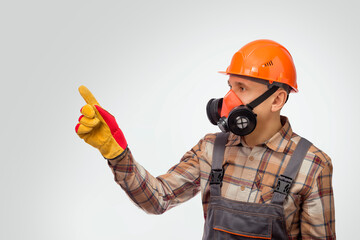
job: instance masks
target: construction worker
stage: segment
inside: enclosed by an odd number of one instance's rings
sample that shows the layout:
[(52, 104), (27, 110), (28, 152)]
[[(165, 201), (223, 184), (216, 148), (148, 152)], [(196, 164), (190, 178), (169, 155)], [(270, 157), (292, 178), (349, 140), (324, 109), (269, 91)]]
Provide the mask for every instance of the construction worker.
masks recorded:
[(147, 213), (160, 214), (188, 200), (201, 191), (205, 221), (203, 239), (336, 239), (334, 204), (332, 185), (332, 165), (330, 157), (306, 139), (293, 132), (288, 117), (279, 114), (290, 93), (298, 92), (295, 68), (292, 57), (286, 48), (273, 40), (261, 39), (247, 44), (235, 53), (229, 66), (223, 73), (228, 75), (229, 92), (223, 98), (211, 99), (206, 106), (207, 116), (212, 124), (219, 126), (220, 132), (207, 134), (190, 150), (185, 153), (178, 164), (169, 169), (166, 174), (154, 177), (134, 159), (123, 133), (112, 115), (101, 107), (89, 90), (82, 85), (79, 90), (86, 103), (80, 110), (82, 114), (75, 129), (80, 138), (100, 151), (114, 174), (115, 180), (134, 202)]

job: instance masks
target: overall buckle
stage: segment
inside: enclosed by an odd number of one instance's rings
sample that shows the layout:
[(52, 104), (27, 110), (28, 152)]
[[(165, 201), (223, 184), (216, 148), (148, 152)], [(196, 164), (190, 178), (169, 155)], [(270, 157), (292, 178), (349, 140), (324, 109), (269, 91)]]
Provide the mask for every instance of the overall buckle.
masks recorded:
[(293, 179), (284, 175), (281, 175), (278, 179), (277, 184), (274, 190), (275, 191), (280, 193), (286, 195), (288, 194), (293, 181)]
[(212, 169), (210, 175), (211, 176), (210, 180), (210, 184), (220, 184), (222, 183), (223, 175), (224, 172), (223, 169)]

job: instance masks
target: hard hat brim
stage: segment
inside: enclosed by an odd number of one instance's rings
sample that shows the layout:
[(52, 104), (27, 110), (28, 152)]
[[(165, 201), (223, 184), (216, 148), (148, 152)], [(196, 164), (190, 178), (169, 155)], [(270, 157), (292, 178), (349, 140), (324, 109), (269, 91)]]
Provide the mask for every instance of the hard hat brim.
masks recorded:
[[(244, 76), (256, 78), (255, 76), (241, 74), (233, 73), (225, 71), (219, 71), (217, 72), (225, 75), (229, 75), (231, 74), (240, 76)], [(258, 78), (260, 79), (272, 82), (277, 82), (282, 83), (280, 82), (272, 79), (262, 78)], [(291, 91), (291, 92), (296, 93), (298, 92), (298, 89), (296, 89), (291, 86), (290, 85)]]

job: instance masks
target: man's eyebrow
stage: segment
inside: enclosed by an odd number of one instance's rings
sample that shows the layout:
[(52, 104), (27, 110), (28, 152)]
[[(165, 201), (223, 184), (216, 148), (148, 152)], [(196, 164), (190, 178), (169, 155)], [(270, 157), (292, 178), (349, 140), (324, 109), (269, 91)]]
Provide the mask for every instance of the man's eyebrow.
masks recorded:
[[(245, 86), (246, 87), (250, 87), (246, 84), (241, 82), (234, 82), (234, 85)], [(231, 86), (229, 79), (228, 81), (228, 85)]]

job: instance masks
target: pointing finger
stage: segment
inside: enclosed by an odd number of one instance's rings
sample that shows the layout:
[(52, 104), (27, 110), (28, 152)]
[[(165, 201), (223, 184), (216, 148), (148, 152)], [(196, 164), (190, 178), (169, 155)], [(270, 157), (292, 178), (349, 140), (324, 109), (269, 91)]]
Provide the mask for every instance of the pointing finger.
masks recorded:
[(94, 104), (99, 105), (99, 104), (91, 92), (83, 85), (81, 85), (78, 90), (79, 90), (79, 92), (87, 104), (94, 105)]

